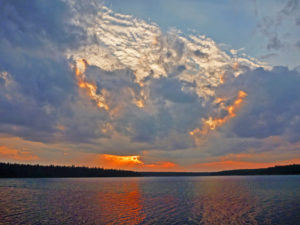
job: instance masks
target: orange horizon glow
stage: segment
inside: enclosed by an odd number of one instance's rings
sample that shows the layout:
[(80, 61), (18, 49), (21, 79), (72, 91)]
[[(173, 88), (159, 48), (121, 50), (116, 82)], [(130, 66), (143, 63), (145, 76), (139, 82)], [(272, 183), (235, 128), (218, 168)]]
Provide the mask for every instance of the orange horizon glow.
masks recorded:
[(246, 169), (252, 169), (272, 167), (277, 165), (281, 165), (300, 164), (300, 158), (293, 159), (289, 160), (276, 161), (270, 162), (255, 162), (260, 155), (245, 153), (241, 153), (239, 154), (231, 154), (224, 156), (220, 157), (218, 160), (210, 162), (199, 163), (188, 166), (181, 166), (173, 162), (167, 161), (160, 161), (152, 163), (144, 163), (140, 156), (136, 155), (130, 156), (124, 156), (105, 154), (97, 155), (96, 160), (97, 161), (93, 161), (93, 165), (100, 165), (104, 168), (119, 169), (139, 171), (164, 172), (213, 172), (225, 170)]
[(128, 156), (124, 156), (107, 154), (101, 154), (96, 156), (96, 160), (93, 160), (92, 164), (101, 165), (101, 167), (107, 168), (118, 169), (132, 170), (141, 171), (178, 171), (185, 170), (174, 162), (166, 161), (159, 161), (152, 163), (144, 163), (139, 155)]
[(136, 155), (130, 156), (122, 156), (106, 154), (104, 154), (99, 156), (101, 161), (102, 161), (106, 164), (113, 166), (112, 167), (118, 166), (133, 167), (131, 166), (143, 165), (144, 163), (140, 160), (140, 156)]
[[(74, 165), (92, 167), (99, 167), (107, 169), (115, 169), (128, 170), (140, 172), (215, 172), (227, 170), (250, 169), (254, 169), (265, 168), (284, 165), (300, 164), (300, 158), (296, 158), (287, 160), (275, 160), (271, 162), (266, 162), (256, 161), (260, 158), (268, 158), (268, 155), (262, 154), (240, 153), (236, 154), (230, 154), (220, 157), (213, 161), (181, 166), (173, 162), (167, 161), (159, 161), (151, 163), (146, 163), (142, 161), (141, 156), (136, 155), (130, 156), (124, 156), (105, 154), (100, 154), (93, 155), (94, 160), (90, 160), (87, 162), (79, 164), (75, 162), (69, 164), (69, 166)], [(37, 156), (33, 155), (29, 152), (8, 148), (4, 146), (0, 146), (0, 159), (6, 159), (11, 162), (15, 161), (22, 162), (35, 161), (41, 159)], [(51, 165), (62, 165), (59, 163), (51, 163)], [(40, 165), (50, 165), (50, 163), (43, 163)]]
[[(142, 155), (121, 155), (103, 154), (79, 152), (65, 152), (69, 154), (61, 153), (61, 157), (54, 160), (49, 160), (46, 155), (39, 153), (39, 155), (34, 154), (34, 151), (38, 148), (33, 148), (31, 144), (37, 145), (38, 144), (29, 141), (18, 140), (17, 138), (7, 138), (5, 142), (11, 142), (11, 144), (4, 144), (0, 145), (0, 161), (12, 163), (33, 163), (43, 165), (61, 165), (70, 166), (74, 165), (79, 166), (96, 167), (100, 167), (108, 169), (118, 169), (135, 171), (162, 172), (212, 172), (225, 170), (244, 169), (252, 169), (272, 167), (278, 165), (283, 165), (300, 164), (299, 154), (295, 153), (283, 152), (278, 153), (274, 156), (273, 152), (252, 152), (252, 151), (237, 153), (229, 153), (225, 155), (216, 157), (210, 157), (197, 161), (197, 158), (193, 159), (193, 163), (178, 164), (167, 159), (161, 159), (157, 155), (156, 160), (145, 153)], [(278, 137), (268, 138), (268, 142), (279, 142)], [(39, 149), (43, 149), (45, 147), (43, 144), (39, 144)], [(299, 143), (293, 146), (294, 149), (299, 148)], [(31, 149), (32, 147), (33, 151), (26, 150)], [(287, 146), (288, 148), (292, 148), (291, 146)]]
[(35, 161), (39, 159), (39, 157), (27, 151), (19, 150), (12, 148), (10, 148), (6, 146), (0, 146), (0, 159), (4, 158), (5, 159), (11, 160), (24, 161)]
[(202, 172), (214, 172), (228, 170), (249, 169), (254, 169), (265, 168), (283, 165), (300, 164), (300, 158), (296, 158), (298, 159), (285, 160), (281, 161), (269, 162), (255, 162), (247, 161), (231, 160), (208, 162), (196, 164), (195, 164), (190, 167), (194, 169), (193, 170), (197, 169), (197, 171)]

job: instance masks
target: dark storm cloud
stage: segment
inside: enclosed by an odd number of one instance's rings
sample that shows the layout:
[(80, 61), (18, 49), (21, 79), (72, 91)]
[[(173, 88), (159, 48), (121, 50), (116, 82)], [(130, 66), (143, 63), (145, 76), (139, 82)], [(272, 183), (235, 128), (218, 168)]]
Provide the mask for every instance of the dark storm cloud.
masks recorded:
[(99, 92), (103, 89), (105, 89), (115, 94), (116, 94), (122, 90), (122, 88), (131, 88), (137, 95), (140, 89), (139, 85), (135, 83), (135, 78), (132, 71), (127, 69), (111, 71), (107, 71), (103, 70), (98, 67), (94, 66), (88, 66), (86, 71), (87, 79), (91, 81), (95, 81), (97, 85), (97, 91)]
[(151, 96), (154, 98), (163, 98), (169, 100), (173, 102), (182, 103), (189, 103), (193, 102), (197, 99), (197, 95), (194, 93), (187, 93), (182, 90), (182, 86), (183, 87), (185, 83), (177, 79), (167, 78), (162, 77), (158, 79), (154, 79), (151, 83), (150, 87), (151, 91)]
[(8, 74), (6, 85), (4, 84), (3, 78), (1, 83), (2, 87), (0, 91), (1, 95), (0, 108), (0, 130), (9, 134), (22, 137), (30, 140), (41, 141), (50, 141), (53, 137), (60, 117), (70, 115), (70, 111), (67, 106), (72, 100), (75, 90), (75, 83), (72, 77), (73, 73), (69, 66), (69, 63), (61, 50), (64, 48), (75, 46), (82, 37), (79, 29), (67, 24), (68, 10), (67, 6), (61, 1), (5, 1), (1, 1), (0, 14), (0, 72)]
[(236, 135), (240, 137), (244, 137), (263, 138), (271, 136), (286, 136), (291, 139), (296, 139), (300, 137), (298, 133), (290, 132), (295, 129), (300, 113), (300, 75), (297, 71), (289, 70), (285, 67), (276, 67), (270, 71), (267, 71), (261, 68), (246, 73), (240, 76), (225, 88), (230, 88), (241, 89), (247, 92), (248, 94), (243, 108), (239, 114), (232, 122), (229, 126)]
[(4, 38), (8, 40), (16, 46), (21, 46), (27, 49), (37, 48), (41, 47), (50, 42), (54, 43), (58, 48), (63, 48), (76, 45), (84, 36), (84, 33), (78, 28), (68, 23), (71, 13), (67, 4), (59, 0), (48, 1), (44, 0), (20, 1), (14, 0), (1, 0), (0, 17), (0, 27), (1, 25), (0, 35)]
[[(222, 53), (211, 40), (201, 40), (216, 47), (212, 51), (209, 46), (202, 50), (197, 50), (201, 44), (199, 40), (194, 42), (169, 36), (161, 41), (162, 47), (142, 59), (144, 45), (133, 51), (130, 47), (135, 46), (136, 41), (127, 43), (127, 37), (123, 35), (122, 49), (108, 54), (109, 56), (118, 55), (123, 56), (111, 62), (108, 57), (98, 58), (101, 54), (90, 59), (97, 62), (103, 60), (103, 64), (87, 64), (81, 79), (96, 87), (94, 97), (105, 97), (110, 109), (97, 108), (97, 102), (86, 89), (78, 87), (76, 77), (71, 65), (76, 65), (76, 59), (94, 55), (88, 52), (85, 43), (98, 45), (93, 33), (85, 40), (88, 31), (69, 23), (72, 11), (67, 3), (58, 0), (0, 1), (0, 132), (30, 140), (45, 142), (66, 141), (78, 143), (93, 143), (97, 147), (100, 143), (106, 144), (107, 149), (119, 148), (133, 149), (137, 152), (143, 150), (134, 144), (143, 143), (149, 149), (174, 150), (196, 147), (189, 132), (203, 126), (203, 120), (216, 115), (225, 118), (228, 112), (215, 103), (215, 90), (220, 84), (220, 97), (226, 96), (229, 92), (234, 92), (227, 104), (231, 105), (238, 90), (244, 90), (248, 95), (241, 110), (237, 112), (237, 117), (229, 121), (228, 129), (237, 136), (243, 138), (262, 138), (274, 135), (282, 135), (292, 142), (298, 139), (300, 103), (299, 73), (282, 68), (275, 68), (269, 72), (263, 69), (251, 70), (250, 64), (240, 65), (238, 69), (248, 72), (234, 79), (230, 57)], [(98, 24), (94, 25), (94, 19), (101, 21), (96, 15), (96, 9), (81, 2), (73, 6), (87, 15), (94, 15), (88, 18), (96, 33)], [(221, 85), (218, 77), (224, 71), (227, 77), (233, 81)], [(207, 73), (206, 68), (207, 59), (213, 60), (214, 53), (218, 56)], [(136, 65), (130, 61), (136, 59), (137, 68), (125, 64), (127, 59), (132, 53), (137, 55), (129, 60), (131, 65)], [(130, 141), (130, 147), (122, 145), (121, 141), (114, 139), (114, 135)], [(144, 66), (142, 72), (147, 75), (139, 80), (135, 73)], [(122, 35), (112, 35), (108, 29), (106, 41)], [(106, 62), (111, 64), (111, 71), (105, 71), (102, 67)], [(238, 140), (236, 145), (227, 144), (234, 150), (242, 146)], [(282, 43), (278, 40), (270, 48), (280, 48)], [(193, 71), (185, 79), (181, 78), (188, 69)], [(139, 29), (147, 26), (143, 24), (134, 28), (139, 31), (136, 36), (141, 36)], [(182, 40), (194, 46), (190, 51)], [(162, 75), (155, 74), (152, 69), (159, 68), (158, 73), (167, 72)], [(144, 106), (134, 104), (139, 100), (143, 100)], [(159, 44), (159, 39), (156, 34), (153, 43)], [(162, 54), (157, 60), (150, 61), (157, 54)], [(226, 63), (215, 72), (214, 67), (224, 63)], [(218, 149), (222, 148), (223, 142), (215, 144)], [(108, 96), (101, 96), (104, 89)], [(110, 47), (114, 48), (119, 46), (113, 43)], [(81, 53), (76, 55), (72, 50)], [(203, 64), (202, 71), (198, 68)], [(150, 39), (147, 37), (140, 42)], [(90, 49), (95, 50), (94, 46)]]
[[(87, 81), (95, 82), (97, 87), (97, 93), (100, 94), (103, 89), (109, 91), (109, 96), (106, 100), (108, 101), (112, 111), (114, 111), (114, 106), (120, 110), (120, 114), (112, 117), (108, 116), (104, 117), (100, 120), (113, 124), (117, 132), (129, 138), (133, 142), (141, 142), (150, 144), (154, 146), (159, 146), (164, 149), (172, 149), (185, 148), (192, 145), (189, 135), (189, 131), (197, 125), (201, 116), (207, 115), (209, 102), (205, 107), (202, 106), (203, 100), (193, 92), (183, 91), (183, 88), (195, 87), (195, 84), (178, 80), (175, 76), (154, 78), (151, 75), (143, 80), (149, 93), (149, 98), (146, 102), (145, 108), (139, 108), (131, 103), (134, 98), (140, 98), (141, 88), (135, 81), (134, 75), (132, 71), (127, 69), (111, 71), (105, 71), (95, 66), (87, 66), (85, 74)], [(161, 140), (167, 139), (175, 133), (179, 136), (184, 136), (184, 138), (180, 138), (180, 142), (176, 141), (161, 143)], [(80, 136), (79, 140), (87, 134), (91, 137), (95, 138), (94, 134), (95, 126), (90, 126), (88, 121), (85, 127), (92, 128)], [(174, 73), (179, 73), (185, 69), (179, 66)], [(81, 129), (71, 129), (69, 133), (77, 132)], [(101, 117), (95, 118), (92, 121), (99, 121)], [(105, 114), (105, 112), (100, 110), (99, 114)], [(101, 138), (101, 132), (96, 134)], [(132, 91), (129, 95), (127, 89)], [(74, 135), (75, 137), (80, 135)]]

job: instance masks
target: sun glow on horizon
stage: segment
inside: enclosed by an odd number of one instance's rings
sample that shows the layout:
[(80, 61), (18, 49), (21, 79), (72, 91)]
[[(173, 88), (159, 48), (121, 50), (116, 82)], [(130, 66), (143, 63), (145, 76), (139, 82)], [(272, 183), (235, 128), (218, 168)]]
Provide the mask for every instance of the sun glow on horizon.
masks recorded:
[(166, 161), (158, 161), (150, 163), (144, 162), (141, 158), (141, 156), (137, 155), (126, 156), (107, 154), (100, 154), (95, 157), (97, 159), (92, 162), (93, 165), (100, 165), (100, 166), (105, 168), (120, 169), (130, 170), (143, 171), (183, 171), (184, 169), (175, 163), (174, 162)]
[[(300, 68), (299, 64), (300, 46), (297, 30), (300, 20), (300, 4), (296, 4), (297, 0), (273, 1), (240, 4), (236, 11), (236, 4), (216, 4), (211, 1), (164, 1), (159, 4), (159, 16), (154, 8), (158, 4), (154, 0), (134, 2), (114, 1), (86, 0), (28, 1), (22, 4), (17, 1), (0, 1), (0, 28), (0, 162), (70, 165), (137, 171), (169, 172), (238, 169), (272, 166), (276, 163), (300, 162)], [(236, 26), (235, 19), (246, 26)], [(52, 8), (60, 10), (44, 10)]]

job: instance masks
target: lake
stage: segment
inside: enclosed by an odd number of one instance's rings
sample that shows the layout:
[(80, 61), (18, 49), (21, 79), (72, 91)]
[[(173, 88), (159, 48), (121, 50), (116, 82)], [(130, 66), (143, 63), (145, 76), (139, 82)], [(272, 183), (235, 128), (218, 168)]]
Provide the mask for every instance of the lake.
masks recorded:
[(0, 224), (181, 224), (222, 224), (226, 225), (233, 224), (289, 224), (293, 225), (300, 224), (300, 176), (231, 176), (209, 177), (147, 177), (125, 178), (55, 178), (11, 179), (0, 179)]

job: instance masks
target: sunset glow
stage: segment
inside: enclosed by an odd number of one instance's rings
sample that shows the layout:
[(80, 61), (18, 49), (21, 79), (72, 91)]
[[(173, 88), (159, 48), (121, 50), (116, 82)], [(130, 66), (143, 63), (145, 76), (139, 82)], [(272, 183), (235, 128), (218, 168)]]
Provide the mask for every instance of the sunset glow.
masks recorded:
[(239, 1), (234, 3), (226, 1), (202, 1), (186, 0), (142, 1), (64, 0), (14, 1), (4, 0), (0, 9), (0, 162), (66, 165), (74, 165), (142, 171), (199, 171), (263, 167), (286, 163), (296, 163), (300, 156), (300, 77), (299, 2), (294, 0), (278, 1)]
[(128, 170), (145, 171), (180, 171), (184, 170), (180, 166), (173, 162), (165, 161), (159, 161), (151, 163), (146, 163), (142, 161), (141, 157), (137, 155), (131, 156), (124, 156), (105, 154), (95, 156), (96, 160), (91, 160), (90, 164), (91, 166), (98, 165), (104, 166), (105, 168), (122, 169)]
[(0, 0), (0, 224), (68, 224), (147, 225), (196, 224), (211, 225), (250, 224), (299, 225), (300, 170), (300, 0), (255, 1), (162, 0)]
[(241, 161), (231, 161), (233, 160), (220, 161), (204, 163), (197, 164), (193, 165), (193, 168), (197, 168), (197, 170), (202, 171), (210, 172), (215, 171), (234, 170), (239, 169), (248, 169), (265, 168), (277, 166), (282, 165), (299, 164), (300, 162), (300, 157), (299, 159), (295, 159), (283, 161), (271, 162), (261, 162)]
[(19, 150), (11, 148), (4, 146), (0, 146), (0, 159), (12, 160), (23, 161), (35, 161), (39, 159), (38, 156), (34, 155), (31, 153), (27, 151)]
[(101, 160), (105, 161), (101, 163), (103, 163), (107, 166), (113, 168), (132, 167), (140, 165), (143, 165), (143, 162), (141, 161), (139, 156), (120, 156), (104, 154), (100, 156), (100, 160), (103, 161)]

